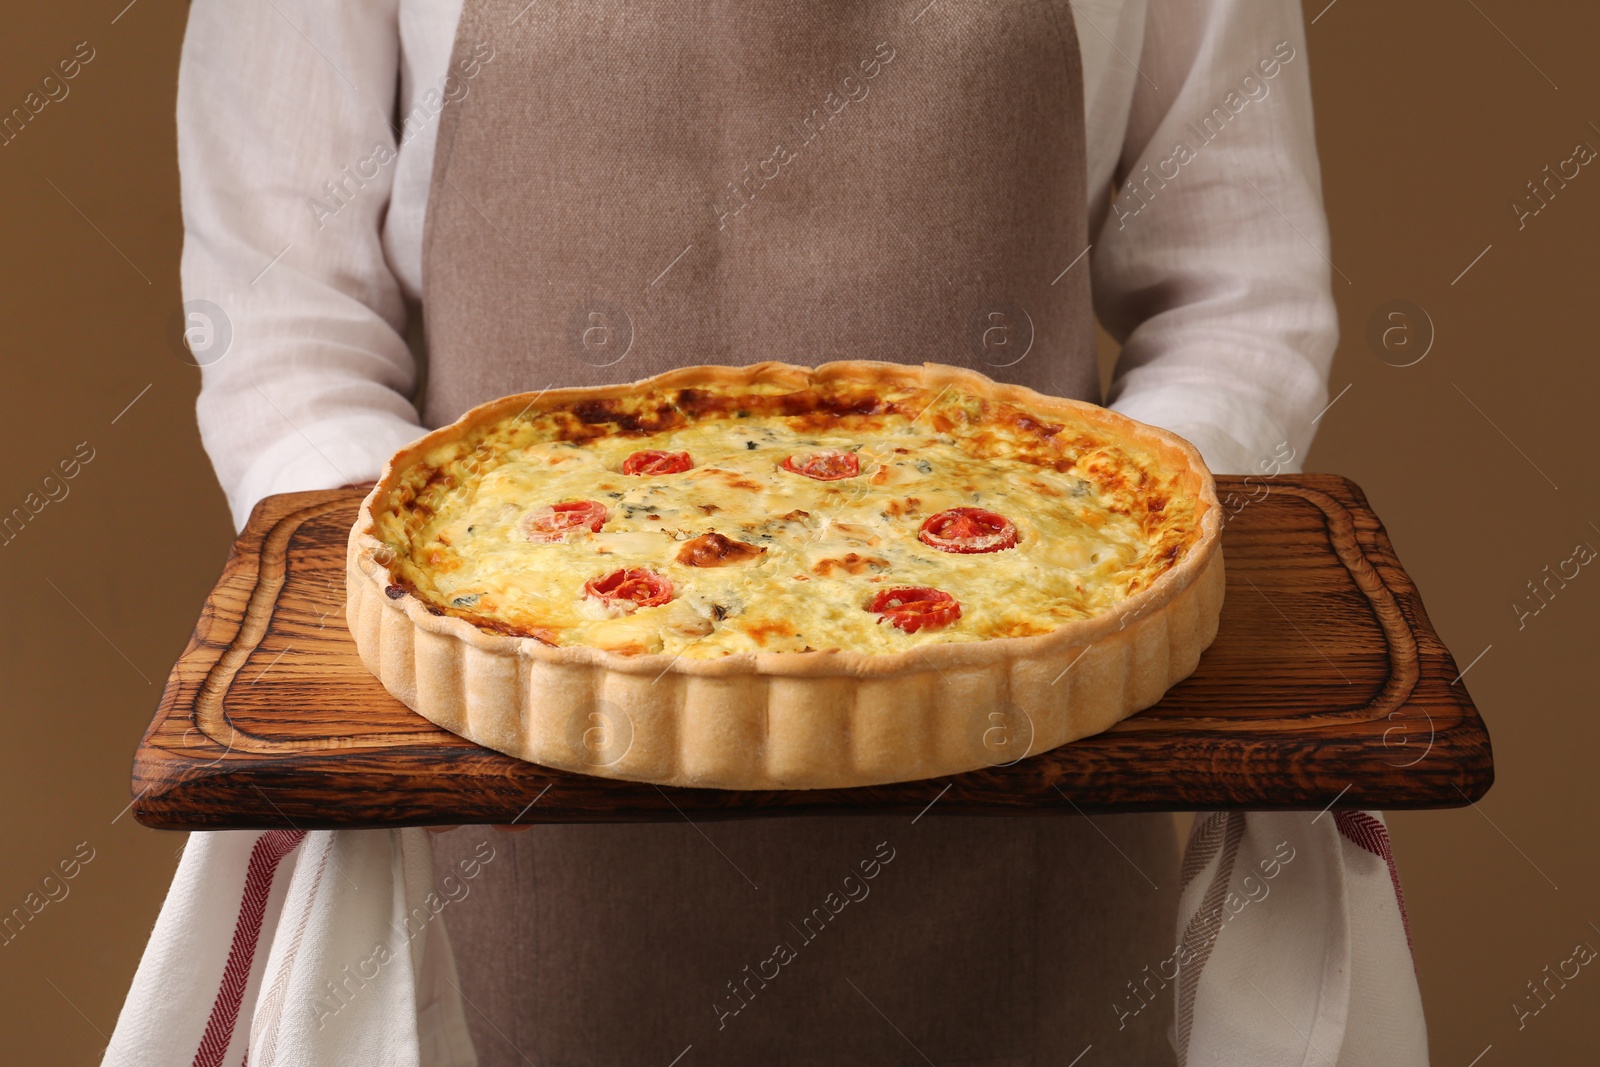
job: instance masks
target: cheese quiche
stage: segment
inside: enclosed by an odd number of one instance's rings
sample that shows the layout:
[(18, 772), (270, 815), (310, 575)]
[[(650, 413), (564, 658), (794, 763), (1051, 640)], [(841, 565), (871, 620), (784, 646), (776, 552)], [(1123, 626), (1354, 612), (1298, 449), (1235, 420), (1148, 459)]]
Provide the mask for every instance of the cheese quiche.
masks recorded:
[(1009, 762), (1103, 729), (1153, 702), (1193, 669), (1215, 632), (1223, 592), (1217, 501), (1199, 453), (1179, 438), (1089, 404), (1052, 398), (951, 367), (844, 362), (809, 369), (783, 364), (688, 368), (624, 386), (529, 393), (488, 403), (397, 453), (364, 503), (350, 538), (347, 616), (364, 662), (394, 695), (426, 717), (479, 743), (540, 764), (633, 780), (727, 788), (817, 788), (908, 780)]

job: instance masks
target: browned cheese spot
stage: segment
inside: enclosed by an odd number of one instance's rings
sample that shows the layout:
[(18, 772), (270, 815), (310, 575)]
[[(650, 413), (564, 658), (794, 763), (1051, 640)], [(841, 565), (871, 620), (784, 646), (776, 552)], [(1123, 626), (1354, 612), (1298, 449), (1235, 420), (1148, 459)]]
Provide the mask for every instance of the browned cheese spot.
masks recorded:
[(733, 540), (719, 533), (712, 532), (698, 536), (684, 543), (676, 558), (679, 563), (693, 567), (716, 567), (754, 560), (767, 550), (746, 542)]

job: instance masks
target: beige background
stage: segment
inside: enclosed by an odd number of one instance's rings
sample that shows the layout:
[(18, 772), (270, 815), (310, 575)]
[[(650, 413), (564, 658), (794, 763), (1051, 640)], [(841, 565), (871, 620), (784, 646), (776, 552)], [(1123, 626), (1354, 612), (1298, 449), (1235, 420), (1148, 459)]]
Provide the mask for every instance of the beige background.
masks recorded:
[[(1519, 232), (1509, 201), (1546, 165), (1567, 159), (1580, 139), (1600, 148), (1600, 68), (1593, 60), (1600, 8), (1484, 0), (1397, 4), (1317, 0), (1307, 6), (1312, 67), (1344, 336), (1331, 378), (1338, 400), (1325, 416), (1307, 468), (1348, 474), (1365, 487), (1459, 662), (1493, 733), (1500, 782), (1476, 809), (1395, 814), (1392, 823), (1416, 940), (1417, 962), (1439, 1066), (1594, 1063), (1600, 1054), (1600, 974), (1583, 973), (1519, 1030), (1512, 1004), (1581, 940), (1600, 945), (1600, 868), (1591, 820), (1599, 808), (1596, 656), (1600, 571), (1588, 567), (1520, 629), (1512, 604), (1582, 541), (1600, 549), (1600, 501), (1596, 474), (1595, 237), (1600, 231), (1600, 170), (1588, 166)], [(181, 847), (181, 837), (141, 829), (125, 814), (129, 758), (230, 544), (230, 524), (193, 426), (197, 374), (169, 348), (180, 238), (171, 112), (184, 6), (165, 2), (75, 2), (8, 6), (0, 50), (0, 113), (20, 104), (37, 81), (87, 39), (96, 56), (0, 155), (0, 389), (9, 445), (0, 472), (0, 513), (18, 505), (85, 440), (95, 456), (0, 555), (0, 659), (6, 738), (0, 749), (0, 802), (8, 814), (0, 870), (0, 912), (9, 912), (83, 842), (95, 857), (0, 954), (0, 1030), (8, 1061), (44, 1065), (92, 1062), (103, 1047)], [(1374, 310), (1400, 298), (1425, 308), (1437, 336), (1423, 361), (1403, 369), (1382, 361), (1365, 337)]]

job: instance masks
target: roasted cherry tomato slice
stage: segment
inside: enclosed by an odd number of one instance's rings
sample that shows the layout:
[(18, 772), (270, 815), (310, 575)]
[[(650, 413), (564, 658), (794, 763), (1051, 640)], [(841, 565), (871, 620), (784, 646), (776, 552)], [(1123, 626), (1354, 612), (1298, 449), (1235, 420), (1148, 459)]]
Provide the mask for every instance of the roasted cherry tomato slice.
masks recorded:
[(622, 473), (627, 475), (653, 476), (680, 473), (692, 469), (694, 465), (692, 458), (688, 452), (669, 452), (657, 450), (644, 450), (632, 453), (625, 460), (622, 466)]
[(868, 605), (868, 610), (879, 614), (898, 628), (910, 634), (924, 628), (937, 629), (959, 620), (961, 613), (959, 603), (948, 593), (928, 587), (902, 587), (879, 591)]
[(556, 503), (533, 510), (524, 518), (523, 527), (528, 540), (539, 542), (553, 542), (562, 540), (567, 533), (586, 529), (592, 532), (599, 532), (608, 516), (605, 506), (597, 501), (582, 500)]
[(807, 453), (787, 456), (780, 464), (784, 469), (819, 481), (841, 480), (858, 476), (860, 472), (860, 462), (856, 453), (829, 448)]
[(584, 586), (585, 593), (600, 600), (633, 608), (656, 606), (667, 603), (673, 596), (673, 585), (667, 577), (645, 568), (628, 568), (615, 571), (603, 577), (590, 580)]
[(924, 522), (919, 531), (918, 538), (922, 543), (942, 551), (954, 553), (985, 553), (1013, 548), (1019, 540), (1016, 527), (1011, 521), (991, 511), (973, 507), (959, 507), (937, 513)]

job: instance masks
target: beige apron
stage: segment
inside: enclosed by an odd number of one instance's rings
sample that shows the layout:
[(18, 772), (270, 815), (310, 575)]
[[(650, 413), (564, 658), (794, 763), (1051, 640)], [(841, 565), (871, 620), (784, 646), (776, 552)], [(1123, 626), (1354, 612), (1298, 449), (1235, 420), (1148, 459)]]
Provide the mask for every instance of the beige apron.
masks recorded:
[[(480, 401), (519, 391), (636, 379), (684, 364), (867, 359), (958, 364), (1060, 396), (1099, 399), (1088, 288), (1082, 83), (1071, 8), (1044, 0), (879, 1), (466, 0), (454, 50), (457, 63), (480, 62), (442, 114), (424, 246), (424, 302), (429, 361), (424, 419), (439, 426)], [(926, 818), (866, 816), (664, 825), (552, 826), (490, 839), (499, 852), (447, 916), (482, 1063), (575, 1067), (750, 1065), (1065, 1064), (1092, 1042), (1098, 1063), (1169, 1063), (1161, 1012), (1117, 1017), (1146, 968), (1169, 956), (1176, 856), (1165, 816), (1017, 819), (944, 818), (934, 809)], [(487, 833), (463, 829), (436, 842), (441, 874)]]

